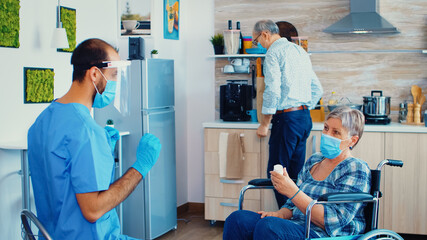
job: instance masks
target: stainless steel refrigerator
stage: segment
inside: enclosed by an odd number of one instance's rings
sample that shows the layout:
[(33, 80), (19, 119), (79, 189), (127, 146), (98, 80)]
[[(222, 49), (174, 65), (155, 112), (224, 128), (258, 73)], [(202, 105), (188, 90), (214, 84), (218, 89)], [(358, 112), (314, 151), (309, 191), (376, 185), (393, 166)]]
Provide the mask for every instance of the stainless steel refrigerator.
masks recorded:
[(129, 132), (128, 136), (122, 137), (122, 168), (125, 172), (135, 162), (137, 146), (142, 135), (146, 133), (152, 133), (160, 139), (162, 147), (159, 159), (148, 174), (129, 197), (124, 201), (122, 207), (123, 211), (118, 215), (122, 217), (122, 227), (123, 233), (132, 237), (144, 239), (154, 239), (177, 227), (176, 173), (175, 126), (174, 95), (174, 61), (166, 59), (148, 59), (144, 60), (133, 60), (129, 69), (125, 75), (128, 81), (122, 81), (121, 93), (129, 97), (128, 106), (128, 112), (124, 117), (112, 104), (102, 109), (95, 109), (94, 118), (101, 126), (105, 126), (108, 119), (113, 120), (115, 128), (122, 132)]

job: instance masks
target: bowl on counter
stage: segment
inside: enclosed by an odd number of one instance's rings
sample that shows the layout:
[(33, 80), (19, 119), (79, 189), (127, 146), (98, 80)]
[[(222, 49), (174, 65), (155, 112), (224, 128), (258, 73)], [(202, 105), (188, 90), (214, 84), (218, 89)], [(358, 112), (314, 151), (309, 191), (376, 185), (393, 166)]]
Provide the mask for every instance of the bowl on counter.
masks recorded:
[(341, 104), (327, 105), (329, 111), (333, 111), (336, 108), (340, 106), (347, 106), (351, 108), (351, 109), (355, 109), (360, 111), (362, 110), (362, 106), (364, 105), (360, 104), (354, 104), (350, 103), (348, 104)]

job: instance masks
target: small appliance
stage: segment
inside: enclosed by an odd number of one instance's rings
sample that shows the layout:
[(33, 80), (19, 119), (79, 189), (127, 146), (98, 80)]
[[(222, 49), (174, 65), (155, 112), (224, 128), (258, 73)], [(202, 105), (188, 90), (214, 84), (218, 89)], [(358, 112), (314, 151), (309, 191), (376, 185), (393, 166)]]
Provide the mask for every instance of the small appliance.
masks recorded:
[(251, 85), (248, 85), (248, 80), (227, 80), (227, 85), (220, 85), (220, 118), (225, 121), (248, 121), (252, 118), (246, 113), (248, 110), (252, 110), (252, 93), (253, 89)]
[[(363, 96), (363, 112), (365, 116), (365, 124), (372, 124), (385, 125), (390, 123), (391, 121), (388, 116), (390, 113), (390, 97), (386, 97), (382, 95), (382, 91), (376, 90), (371, 91), (371, 96)], [(375, 95), (377, 93), (380, 95)]]

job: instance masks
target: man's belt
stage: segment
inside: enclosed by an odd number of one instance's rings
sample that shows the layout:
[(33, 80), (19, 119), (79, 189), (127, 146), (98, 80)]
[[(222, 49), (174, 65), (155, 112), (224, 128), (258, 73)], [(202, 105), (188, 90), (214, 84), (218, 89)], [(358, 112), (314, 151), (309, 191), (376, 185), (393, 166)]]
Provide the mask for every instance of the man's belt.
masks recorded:
[(306, 105), (302, 105), (298, 107), (287, 108), (289, 109), (278, 110), (277, 109), (276, 114), (284, 113), (288, 112), (301, 110), (305, 109), (309, 109), (308, 108)]

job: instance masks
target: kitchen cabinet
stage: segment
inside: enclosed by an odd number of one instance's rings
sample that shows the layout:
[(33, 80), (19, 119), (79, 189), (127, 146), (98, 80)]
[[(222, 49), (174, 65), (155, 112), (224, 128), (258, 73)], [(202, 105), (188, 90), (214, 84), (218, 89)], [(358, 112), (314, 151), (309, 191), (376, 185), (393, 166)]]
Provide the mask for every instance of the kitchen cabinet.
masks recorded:
[[(261, 141), (256, 134), (256, 130), (240, 129), (213, 129), (205, 128), (205, 147), (205, 219), (214, 221), (218, 220), (223, 221), (234, 211), (238, 209), (238, 199), (241, 188), (246, 185), (249, 180), (261, 177)], [(234, 133), (243, 134), (243, 143), (245, 151), (244, 155), (245, 157), (243, 168), (243, 178), (230, 180), (228, 179), (220, 179), (219, 174), (219, 136), (221, 132)], [(256, 211), (260, 211), (260, 190), (249, 191), (245, 196), (245, 209)]]
[(385, 190), (386, 196), (385, 200), (384, 227), (400, 233), (419, 234), (427, 234), (427, 174), (427, 134), (411, 133), (385, 133), (385, 154), (386, 158), (403, 160), (404, 164), (402, 168), (388, 168), (385, 175), (386, 183)]

